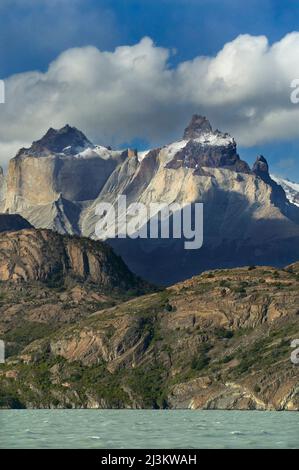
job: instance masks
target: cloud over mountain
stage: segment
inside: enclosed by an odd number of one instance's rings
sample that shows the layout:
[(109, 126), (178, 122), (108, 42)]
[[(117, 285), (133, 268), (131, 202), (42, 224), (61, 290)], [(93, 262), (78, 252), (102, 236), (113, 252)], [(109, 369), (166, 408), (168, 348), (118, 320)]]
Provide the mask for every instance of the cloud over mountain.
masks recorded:
[(215, 57), (200, 56), (173, 67), (169, 65), (172, 51), (155, 45), (148, 36), (135, 45), (118, 47), (112, 52), (101, 51), (92, 46), (67, 50), (51, 63), (46, 72), (32, 71), (11, 76), (6, 81), (6, 104), (0, 107), (0, 158), (2, 163), (7, 161), (20, 143), (27, 144), (45, 132), (49, 126), (60, 128), (67, 122), (83, 130), (89, 138), (99, 143), (116, 146), (140, 137), (154, 145), (171, 140), (181, 132), (187, 118), (193, 111), (207, 114), (218, 127), (227, 130), (236, 137), (240, 144), (248, 146), (274, 139), (285, 139), (295, 137), (298, 132), (299, 106), (290, 102), (290, 83), (295, 78), (299, 78), (299, 31), (287, 35), (271, 46), (265, 36), (242, 35), (225, 45)]

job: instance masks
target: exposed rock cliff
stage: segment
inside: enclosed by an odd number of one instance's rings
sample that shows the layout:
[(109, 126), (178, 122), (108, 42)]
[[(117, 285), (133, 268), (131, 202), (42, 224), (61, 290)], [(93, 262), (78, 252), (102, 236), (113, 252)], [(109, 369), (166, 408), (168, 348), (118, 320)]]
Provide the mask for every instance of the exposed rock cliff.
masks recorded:
[[(239, 156), (235, 140), (228, 134), (213, 129), (206, 117), (194, 115), (181, 140), (157, 149), (139, 153), (135, 151), (113, 151), (109, 148), (94, 145), (77, 129), (66, 126), (59, 130), (50, 129), (42, 139), (34, 143), (30, 149), (22, 149), (10, 163), (7, 179), (7, 188), (4, 209), (12, 213), (20, 213), (36, 227), (53, 229), (63, 233), (77, 234), (94, 238), (96, 225), (100, 218), (96, 214), (97, 203), (110, 202), (116, 208), (119, 195), (126, 194), (128, 204), (141, 202), (148, 207), (151, 202), (194, 206), (198, 202), (204, 203), (203, 248), (190, 251), (184, 249), (184, 240), (114, 239), (113, 218), (109, 222), (104, 236), (133, 271), (152, 282), (170, 284), (189, 277), (206, 269), (218, 267), (230, 267), (251, 264), (272, 264), (280, 267), (299, 258), (299, 208), (290, 202), (281, 186), (270, 177), (267, 160), (259, 156), (252, 170)], [(150, 215), (143, 217), (143, 225), (149, 225)], [(128, 218), (124, 209), (119, 213), (123, 220)]]
[(182, 143), (182, 148), (177, 151), (172, 159), (167, 164), (165, 167), (175, 169), (182, 167), (195, 169), (198, 174), (205, 174), (202, 167), (216, 167), (227, 168), (234, 171), (245, 173), (250, 173), (250, 169), (247, 163), (241, 160), (237, 152), (236, 142), (229, 134), (220, 132), (219, 130), (213, 131), (211, 124), (206, 118), (198, 115), (194, 115), (189, 125), (185, 130)]
[(63, 285), (66, 278), (72, 278), (81, 281), (89, 281), (105, 288), (112, 288), (125, 289), (137, 287), (141, 283), (127, 268), (121, 259), (113, 253), (112, 249), (104, 243), (77, 237), (63, 236), (48, 230), (25, 229), (18, 231), (0, 234), (0, 281), (39, 281), (56, 283)]
[[(36, 226), (42, 228), (52, 228), (57, 229), (62, 233), (78, 233), (78, 219), (82, 204), (86, 201), (96, 198), (108, 177), (122, 159), (122, 152), (114, 152), (104, 147), (95, 146), (78, 130), (69, 126), (65, 127), (59, 130), (50, 129), (42, 139), (33, 143), (29, 149), (21, 149), (16, 156), (10, 161), (7, 178), (4, 210), (13, 213), (20, 213)], [(56, 207), (60, 200), (60, 210)], [(68, 210), (69, 206), (73, 206), (72, 211)]]
[[(259, 158), (252, 171), (237, 155), (235, 142), (231, 137), (218, 131), (214, 132), (206, 119), (195, 116), (185, 133), (189, 138), (143, 154), (140, 162), (130, 163), (130, 171), (127, 160), (111, 175), (94, 202), (82, 212), (80, 223), (82, 233), (91, 237), (95, 237), (95, 228), (98, 218), (95, 211), (99, 202), (111, 202), (116, 204), (118, 194), (126, 194), (128, 203), (140, 202), (149, 207), (150, 202), (171, 203), (176, 202), (184, 206), (204, 202), (203, 247), (198, 250), (184, 250), (184, 240), (109, 239), (109, 243), (124, 259), (133, 271), (153, 282), (169, 284), (191, 276), (207, 268), (239, 266), (249, 264), (268, 264), (283, 265), (291, 262), (299, 257), (299, 209), (289, 202), (282, 188), (271, 179), (266, 160)], [(108, 239), (114, 228), (112, 224), (106, 231)], [(147, 217), (143, 225), (150, 223)]]
[(2, 301), (0, 305), (0, 328), (2, 337), (6, 340), (8, 354), (7, 363), (0, 368), (0, 405), (11, 407), (69, 407), (162, 408), (288, 410), (299, 410), (299, 368), (291, 360), (291, 341), (299, 338), (299, 282), (297, 264), (282, 271), (267, 267), (227, 270), (208, 272), (163, 291), (137, 298), (110, 308), (100, 305), (101, 296), (78, 285), (62, 292), (44, 287), (38, 290), (40, 296), (34, 295), (35, 284), (17, 284), (13, 290), (9, 283), (2, 283)]

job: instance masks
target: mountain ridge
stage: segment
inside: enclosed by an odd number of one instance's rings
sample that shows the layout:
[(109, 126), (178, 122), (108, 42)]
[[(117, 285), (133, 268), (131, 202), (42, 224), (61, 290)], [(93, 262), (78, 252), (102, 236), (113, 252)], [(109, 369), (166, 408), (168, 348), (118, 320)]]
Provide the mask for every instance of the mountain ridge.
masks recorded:
[(86, 238), (62, 235), (46, 229), (37, 229), (31, 227), (0, 233), (0, 281), (9, 282), (35, 282), (56, 283), (62, 286), (69, 278), (84, 283), (92, 283), (105, 288), (122, 290), (146, 288), (146, 283), (131, 273), (121, 258), (115, 255), (111, 247), (104, 242), (91, 240)]
[(265, 266), (209, 271), (166, 289), (122, 302), (116, 302), (113, 306), (105, 304), (107, 293), (91, 290), (90, 286), (74, 285), (61, 291), (31, 282), (13, 283), (2, 283), (2, 296), (6, 300), (0, 302), (0, 332), (7, 345), (7, 359), (0, 372), (0, 408), (121, 408), (278, 410), (299, 411), (298, 366), (291, 362), (291, 343), (299, 334), (298, 263), (280, 270)]
[[(199, 202), (204, 203), (204, 246), (195, 253), (187, 253), (181, 246), (181, 241), (149, 240), (111, 239), (107, 230), (106, 239), (134, 272), (154, 283), (170, 284), (211, 268), (256, 264), (270, 264), (282, 266), (296, 260), (299, 256), (299, 208), (288, 200), (284, 190), (271, 176), (266, 159), (259, 155), (252, 169), (238, 155), (236, 142), (229, 134), (214, 130), (207, 118), (195, 114), (184, 132), (183, 139), (160, 148), (139, 152), (130, 150), (114, 151), (107, 147), (95, 146), (77, 129), (66, 126), (59, 131), (51, 130), (32, 147), (41, 146), (41, 154), (30, 155), (30, 149), (11, 160), (6, 181), (2, 184), (4, 196), (2, 207), (5, 212), (20, 214), (36, 227), (56, 230), (61, 233), (75, 234), (95, 238), (95, 226), (99, 219), (94, 211), (100, 202), (109, 202), (116, 206), (118, 195), (126, 195), (129, 202), (144, 203), (147, 207), (151, 202), (174, 203), (191, 206)], [(170, 261), (169, 252), (177, 253)], [(149, 223), (149, 219), (144, 219), (144, 225)], [(69, 143), (64, 139), (70, 134)], [(46, 145), (52, 149), (44, 151)]]

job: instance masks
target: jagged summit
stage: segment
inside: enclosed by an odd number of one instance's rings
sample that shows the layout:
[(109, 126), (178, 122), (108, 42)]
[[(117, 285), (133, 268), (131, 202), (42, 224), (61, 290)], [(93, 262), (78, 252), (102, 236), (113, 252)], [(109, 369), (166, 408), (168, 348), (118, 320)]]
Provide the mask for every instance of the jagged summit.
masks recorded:
[[(21, 213), (34, 227), (53, 229), (61, 233), (78, 234), (94, 238), (96, 225), (99, 220), (96, 210), (99, 203), (111, 202), (116, 207), (118, 196), (124, 194), (132, 203), (141, 202), (147, 205), (153, 202), (188, 204), (204, 202), (204, 246), (196, 255), (184, 249), (181, 240), (144, 240), (116, 239), (108, 233), (106, 237), (118, 253), (122, 255), (133, 271), (153, 282), (168, 284), (193, 275), (204, 269), (245, 264), (266, 264), (285, 265), (299, 258), (299, 209), (289, 202), (282, 187), (271, 179), (267, 162), (263, 156), (258, 157), (253, 169), (239, 156), (236, 142), (232, 136), (214, 129), (206, 117), (194, 115), (185, 131), (184, 138), (161, 147), (138, 153), (128, 150), (111, 150), (106, 147), (91, 144), (82, 132), (69, 125), (57, 130), (51, 128), (40, 140), (33, 143), (32, 147), (10, 162), (7, 177), (0, 179), (0, 197), (3, 193), (2, 212)], [(179, 254), (169, 260), (169, 251)], [(127, 216), (124, 208), (120, 217)], [(149, 223), (149, 219), (145, 218), (144, 225)], [(108, 228), (113, 227), (113, 220)]]
[(33, 146), (45, 148), (49, 150), (54, 153), (60, 153), (69, 150), (68, 154), (75, 154), (89, 146), (93, 146), (93, 145), (82, 132), (75, 127), (71, 127), (68, 123), (64, 127), (58, 130), (50, 128), (42, 139), (33, 143)]
[(270, 177), (269, 172), (269, 166), (267, 160), (261, 155), (259, 155), (256, 160), (253, 166), (253, 171), (256, 175), (261, 177), (263, 180), (267, 179), (267, 181)]
[(232, 137), (227, 133), (221, 132), (219, 129), (213, 130), (212, 126), (209, 120), (204, 116), (194, 114), (189, 124), (186, 128), (183, 137), (183, 141), (187, 142), (190, 141), (194, 141), (204, 147), (214, 146), (215, 147), (219, 147), (236, 146), (236, 143), (233, 137)]
[(202, 167), (225, 168), (237, 172), (252, 173), (247, 163), (241, 160), (237, 152), (237, 146), (235, 140), (228, 133), (224, 133), (218, 130), (214, 131), (208, 119), (202, 115), (193, 115), (190, 123), (185, 130), (183, 140), (170, 146), (174, 148), (173, 157), (168, 159), (167, 168), (176, 169), (183, 167), (188, 168), (192, 168), (196, 170), (197, 174), (202, 174)]
[[(45, 135), (40, 139), (32, 143), (30, 148), (22, 148), (10, 162), (5, 183), (5, 200), (2, 205), (4, 211), (21, 214), (35, 225), (45, 228), (51, 228), (55, 226), (64, 233), (70, 231), (65, 228), (64, 217), (60, 208), (62, 202), (65, 210), (65, 201), (68, 200), (68, 208), (72, 203), (75, 207), (68, 211), (73, 215), (78, 213), (76, 202), (93, 200), (100, 192), (108, 177), (123, 158), (121, 151), (113, 151), (101, 146), (92, 144), (80, 130), (67, 124), (60, 129), (49, 128)], [(38, 225), (36, 223), (36, 203), (41, 209)], [(73, 221), (68, 226), (73, 234)], [(62, 201), (58, 198), (62, 195)]]
[(93, 147), (93, 145), (82, 132), (75, 127), (71, 127), (68, 123), (65, 126), (58, 130), (51, 127), (42, 138), (34, 142), (29, 149), (21, 149), (20, 154), (27, 154), (39, 156), (44, 156), (52, 153), (56, 154), (59, 153), (63, 153), (67, 155), (75, 155), (89, 147)]
[(198, 115), (199, 114), (194, 114), (189, 124), (186, 128), (184, 132), (183, 139), (186, 140), (193, 139), (197, 138), (206, 133), (212, 133), (213, 131), (212, 127), (208, 119), (204, 116)]
[[(273, 203), (279, 205), (282, 209), (283, 213), (285, 213), (285, 205), (288, 201), (286, 194), (282, 186), (273, 180), (269, 172), (269, 166), (266, 158), (261, 155), (259, 155), (256, 160), (253, 166), (252, 170), (255, 175), (263, 180), (267, 185), (271, 186), (272, 190), (271, 199)], [(296, 223), (299, 219), (298, 214), (295, 214)], [(293, 219), (292, 214), (288, 213), (289, 217)]]

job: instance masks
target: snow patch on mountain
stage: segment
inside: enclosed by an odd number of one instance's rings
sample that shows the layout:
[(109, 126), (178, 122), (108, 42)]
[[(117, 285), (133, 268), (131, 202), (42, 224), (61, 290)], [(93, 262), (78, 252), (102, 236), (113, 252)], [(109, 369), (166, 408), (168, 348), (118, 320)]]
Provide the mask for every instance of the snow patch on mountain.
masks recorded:
[(146, 150), (144, 151), (138, 151), (138, 161), (141, 162), (147, 155), (150, 151), (151, 150)]
[[(165, 165), (171, 161), (177, 153), (185, 147), (191, 140), (204, 146), (219, 147), (225, 147), (234, 144), (235, 142), (233, 137), (226, 133), (223, 133), (217, 130), (218, 131), (209, 131), (202, 133), (199, 137), (193, 138), (183, 139), (172, 143), (162, 148), (161, 153), (161, 157)], [(138, 157), (139, 163), (149, 154), (150, 150), (146, 150), (144, 151), (138, 152)]]
[(288, 200), (293, 204), (294, 204), (299, 207), (299, 183), (296, 183), (291, 181), (286, 178), (282, 178), (275, 175), (271, 175), (271, 178), (278, 184), (283, 187), (284, 190), (286, 194)]
[(176, 154), (178, 152), (186, 146), (188, 142), (188, 140), (182, 140), (173, 143), (163, 148), (163, 152), (160, 153), (162, 154), (161, 157), (163, 154), (163, 160), (164, 164), (166, 164), (171, 161)]
[(228, 134), (224, 134), (220, 132), (209, 132), (203, 134), (199, 137), (193, 140), (203, 145), (218, 146), (227, 146), (234, 143), (234, 139)]
[[(160, 157), (164, 164), (167, 164), (175, 155), (178, 152), (186, 146), (188, 142), (188, 140), (179, 140), (181, 141), (177, 141), (165, 146), (161, 149)], [(151, 150), (146, 150), (144, 151), (138, 152), (138, 159), (140, 163), (141, 161), (148, 155)]]
[(122, 151), (117, 152), (113, 151), (103, 146), (97, 145), (93, 147), (89, 147), (75, 155), (76, 157), (87, 158), (99, 157), (105, 160), (109, 159), (110, 158), (115, 154), (120, 154), (121, 152)]

